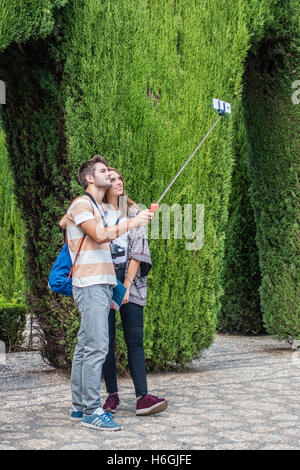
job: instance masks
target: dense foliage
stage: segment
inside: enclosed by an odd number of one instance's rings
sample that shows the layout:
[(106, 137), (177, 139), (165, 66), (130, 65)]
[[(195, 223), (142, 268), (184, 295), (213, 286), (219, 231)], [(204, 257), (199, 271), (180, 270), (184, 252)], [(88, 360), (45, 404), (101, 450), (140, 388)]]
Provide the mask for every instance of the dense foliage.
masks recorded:
[(0, 247), (0, 297), (6, 299), (7, 302), (14, 300), (24, 301), (26, 286), (24, 274), (25, 261), (24, 250), (24, 235), (25, 227), (21, 217), (20, 211), (15, 200), (13, 189), (13, 177), (9, 165), (4, 132), (0, 130), (0, 238), (1, 242)]
[(23, 304), (3, 303), (0, 302), (0, 341), (4, 342), (6, 347), (6, 352), (12, 352), (17, 351), (22, 344), (23, 340), (23, 334), (26, 323), (27, 306)]
[(21, 51), (22, 49), (21, 44), (29, 39), (37, 39), (46, 38), (52, 30), (54, 26), (53, 10), (57, 7), (65, 5), (68, 0), (32, 0), (25, 2), (22, 0), (0, 0), (0, 10), (1, 14), (0, 25), (0, 52), (13, 42), (18, 43)]
[(260, 288), (261, 305), (265, 325), (268, 332), (282, 338), (288, 337), (300, 338), (300, 188), (299, 182), (300, 170), (300, 105), (293, 102), (292, 97), (294, 90), (291, 85), (299, 78), (300, 66), (300, 37), (299, 33), (300, 3), (294, 0), (290, 2), (279, 1), (277, 7), (277, 15), (274, 21), (270, 24), (263, 41), (252, 49), (248, 57), (245, 78), (245, 94), (244, 105), (248, 140), (250, 144), (249, 159), (249, 167), (251, 183), (250, 194), (256, 222), (256, 236), (262, 280)]
[[(232, 103), (232, 118), (223, 118), (197, 155), (164, 199), (165, 204), (194, 204), (194, 231), (196, 222), (195, 204), (204, 204), (205, 244), (201, 250), (186, 250), (187, 235), (181, 239), (175, 238), (172, 223), (170, 239), (153, 239), (150, 244), (154, 265), (150, 275), (148, 304), (145, 310), (145, 340), (147, 364), (151, 368), (165, 368), (171, 360), (184, 363), (213, 342), (218, 318), (233, 318), (222, 324), (225, 329), (252, 332), (261, 331), (262, 324), (257, 292), (260, 281), (257, 248), (264, 282), (273, 268), (265, 263), (260, 240), (262, 229), (256, 205), (273, 204), (264, 195), (261, 185), (267, 182), (256, 177), (256, 136), (260, 136), (259, 145), (265, 142), (265, 153), (270, 154), (277, 149), (269, 119), (270, 109), (251, 99), (258, 77), (252, 74), (251, 63), (263, 48), (266, 31), (281, 30), (285, 11), (278, 0), (226, 0), (151, 0), (97, 0), (29, 2), (24, 9), (5, 9), (0, 21), (0, 79), (6, 80), (7, 102), (4, 113), (8, 149), (14, 173), (16, 198), (26, 224), (27, 277), (30, 284), (29, 302), (41, 325), (46, 338), (45, 355), (53, 365), (62, 366), (70, 364), (80, 318), (72, 301), (49, 293), (47, 283), (50, 267), (63, 241), (57, 223), (71, 199), (81, 191), (75, 178), (79, 164), (98, 152), (124, 174), (128, 195), (147, 206), (155, 200), (216, 119), (210, 105), (214, 95)], [(124, 339), (118, 330), (118, 357), (123, 368), (126, 364)], [(251, 198), (255, 221), (259, 229), (256, 248), (253, 215), (248, 196), (248, 184), (259, 187)], [(248, 59), (246, 97), (242, 103), (244, 65), (251, 46), (253, 55)], [(271, 299), (261, 301), (269, 303), (274, 313), (276, 292), (268, 290)], [(246, 128), (241, 117), (242, 105), (247, 109)], [(296, 294), (295, 277), (289, 276), (292, 291)], [(289, 0), (291, 12), (296, 12), (297, 2)], [(273, 225), (263, 229), (279, 236)], [(289, 232), (291, 244), (296, 242), (296, 232)], [(265, 159), (272, 173), (274, 160)], [(246, 244), (232, 245), (238, 239), (247, 240)], [(288, 84), (286, 80), (281, 88), (284, 97)], [(285, 117), (277, 126), (284, 132)], [(234, 257), (232, 267), (227, 263), (232, 252)], [(290, 142), (296, 142), (292, 129)], [(224, 267), (225, 241), (226, 237), (226, 263)], [(291, 204), (292, 215), (297, 197)], [(241, 227), (241, 218), (248, 222)], [(277, 269), (283, 266), (281, 257)], [(290, 271), (298, 272), (294, 264)], [(294, 257), (297, 250), (288, 252)], [(13, 0), (16, 6), (23, 2)]]
[(222, 298), (222, 306), (219, 317), (218, 326), (219, 331), (231, 333), (250, 334), (256, 334), (264, 332), (262, 314), (260, 305), (259, 290), (261, 279), (258, 257), (258, 250), (255, 242), (256, 234), (256, 226), (249, 193), (250, 179), (248, 173), (247, 143), (245, 127), (242, 114), (242, 106), (236, 115), (234, 137), (235, 135), (235, 163), (232, 175), (232, 188), (229, 203), (229, 214), (226, 232), (224, 267), (223, 275), (224, 279), (224, 294)]

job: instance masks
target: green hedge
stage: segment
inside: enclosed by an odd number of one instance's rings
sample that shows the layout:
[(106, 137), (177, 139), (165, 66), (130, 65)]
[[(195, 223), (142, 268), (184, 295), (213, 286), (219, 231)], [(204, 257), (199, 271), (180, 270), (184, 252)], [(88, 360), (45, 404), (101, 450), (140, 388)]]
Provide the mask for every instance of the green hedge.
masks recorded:
[[(81, 161), (96, 152), (106, 155), (111, 164), (123, 171), (129, 194), (137, 201), (149, 205), (161, 192), (216, 118), (211, 109), (211, 100), (214, 94), (232, 102), (234, 111), (239, 104), (242, 85), (243, 64), (257, 17), (263, 22), (267, 3), (257, 1), (258, 10), (250, 8), (246, 2), (227, 2), (219, 12), (217, 2), (121, 1), (115, 2), (94, 1), (71, 2), (63, 12), (66, 61), (63, 82), (66, 100), (66, 125), (67, 147), (73, 163), (72, 185), (75, 194), (79, 189), (74, 175)], [(224, 249), (224, 240), (233, 156), (233, 120), (223, 119), (203, 148), (165, 198), (167, 204), (205, 204), (205, 243), (201, 251), (186, 251), (185, 240), (174, 240), (174, 232), (169, 240), (152, 240), (150, 245), (154, 263), (149, 279), (149, 291), (148, 304), (145, 310), (145, 345), (148, 367), (164, 368), (170, 360), (185, 363), (213, 342), (222, 291), (222, 268)], [(118, 355), (122, 363), (127, 364), (123, 336), (119, 329), (117, 336)], [(257, 29), (261, 34), (261, 24)]]
[(48, 43), (31, 41), (26, 44), (26, 55), (23, 55), (15, 45), (11, 45), (2, 55), (1, 66), (5, 69), (7, 89), (7, 104), (4, 110), (4, 117), (7, 133), (7, 145), (9, 149), (15, 181), (15, 194), (18, 205), (21, 209), (23, 218), (26, 224), (25, 244), (26, 267), (25, 272), (30, 292), (27, 298), (31, 312), (36, 316), (46, 339), (43, 354), (59, 366), (70, 364), (70, 358), (61, 361), (62, 337), (56, 325), (63, 315), (65, 323), (63, 337), (68, 336), (68, 314), (65, 310), (63, 301), (53, 317), (51, 304), (58, 305), (55, 297), (50, 297), (47, 284), (51, 265), (63, 241), (58, 224), (59, 219), (64, 211), (64, 207), (72, 197), (70, 191), (70, 164), (67, 160), (65, 139), (64, 117), (59, 87), (60, 73), (59, 58), (53, 57), (54, 52), (51, 48), (51, 41)]
[(0, 247), (0, 295), (9, 301), (16, 298), (24, 302), (24, 297), (26, 289), (26, 283), (24, 275), (25, 259), (24, 249), (25, 229), (25, 225), (22, 220), (20, 210), (17, 205), (13, 190), (13, 178), (9, 164), (7, 152), (4, 132), (0, 129), (0, 238), (1, 242)]
[(250, 179), (248, 174), (247, 147), (247, 142), (243, 116), (243, 111), (241, 106), (235, 120), (235, 164), (232, 177), (232, 187), (229, 204), (229, 215), (226, 230), (226, 235), (224, 265), (224, 294), (222, 298), (222, 306), (218, 321), (218, 330), (222, 332), (245, 334), (258, 334), (264, 332), (262, 313), (260, 305), (259, 290), (261, 282), (261, 278), (256, 240), (256, 226), (249, 193)]
[(30, 38), (38, 39), (47, 37), (54, 26), (53, 10), (66, 4), (68, 0), (32, 0), (25, 2), (22, 0), (0, 0), (0, 9), (1, 13), (0, 24), (0, 52), (13, 42), (19, 43), (20, 50), (22, 47), (22, 43), (26, 41)]
[[(77, 0), (67, 2), (64, 8), (53, 10), (55, 26), (48, 25), (49, 38), (37, 41), (29, 40), (21, 48), (12, 43), (1, 56), (0, 75), (7, 82), (7, 101), (4, 117), (8, 146), (16, 183), (16, 197), (26, 223), (27, 273), (31, 290), (30, 302), (45, 334), (46, 342), (44, 354), (54, 366), (70, 365), (79, 319), (71, 300), (48, 294), (47, 282), (50, 267), (63, 241), (57, 223), (70, 201), (80, 190), (75, 176), (80, 163), (96, 153), (102, 154), (124, 174), (128, 192), (136, 201), (148, 205), (155, 200), (216, 118), (210, 107), (212, 96), (220, 97), (232, 103), (233, 115), (228, 121), (225, 117), (163, 201), (169, 204), (205, 204), (205, 237), (203, 249), (196, 251), (185, 250), (186, 240), (169, 239), (151, 240), (151, 249), (154, 265), (149, 278), (149, 296), (145, 316), (145, 343), (148, 368), (166, 368), (170, 360), (183, 364), (213, 342), (223, 291), (223, 262), (232, 173), (236, 152), (235, 124), (236, 114), (240, 107), (244, 64), (249, 48), (264, 37), (265, 24), (274, 24), (277, 1), (264, 0), (194, 1)], [(118, 330), (118, 353), (122, 366), (126, 365), (122, 332)]]
[(251, 143), (249, 154), (249, 167), (251, 182), (250, 194), (257, 228), (257, 242), (262, 279), (260, 290), (261, 304), (265, 326), (268, 332), (282, 338), (289, 336), (300, 339), (300, 189), (299, 185), (300, 149), (300, 106), (292, 103), (292, 83), (299, 78), (300, 64), (299, 50), (300, 46), (299, 21), (300, 15), (300, 2), (295, 0), (287, 2), (282, 1), (277, 2), (277, 15), (266, 32), (263, 40), (251, 50), (248, 57), (245, 78), (245, 88), (244, 105), (247, 128), (247, 139)]
[(26, 305), (16, 304), (11, 304), (8, 303), (4, 304), (0, 304), (0, 341), (4, 342), (6, 346), (6, 352), (14, 352), (18, 350), (22, 344), (23, 340), (23, 333), (25, 328), (26, 322), (26, 316), (28, 309)]

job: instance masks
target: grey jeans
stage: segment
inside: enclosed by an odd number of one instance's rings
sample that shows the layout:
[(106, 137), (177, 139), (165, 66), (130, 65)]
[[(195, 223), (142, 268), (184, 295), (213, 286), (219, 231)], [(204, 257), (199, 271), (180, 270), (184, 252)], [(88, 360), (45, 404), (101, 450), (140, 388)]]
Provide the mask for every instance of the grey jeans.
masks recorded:
[(81, 315), (81, 322), (78, 334), (78, 340), (73, 357), (71, 377), (72, 403), (77, 409), (82, 410), (84, 414), (92, 414), (97, 408), (101, 406), (100, 395), (100, 386), (102, 366), (105, 361), (109, 346), (108, 319), (112, 294), (112, 286), (107, 284), (103, 285), (99, 284), (80, 288), (73, 286), (73, 296), (77, 307)]

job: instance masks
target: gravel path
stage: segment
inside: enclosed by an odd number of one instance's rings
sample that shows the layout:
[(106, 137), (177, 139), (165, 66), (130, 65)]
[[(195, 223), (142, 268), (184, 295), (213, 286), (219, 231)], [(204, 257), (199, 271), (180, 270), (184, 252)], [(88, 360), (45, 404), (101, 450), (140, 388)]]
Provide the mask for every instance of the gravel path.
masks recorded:
[(115, 433), (100, 432), (86, 429), (69, 421), (70, 398), (69, 375), (43, 364), (39, 352), (10, 354), (6, 356), (6, 363), (0, 366), (0, 398), (2, 405), (0, 420), (0, 449), (155, 449), (183, 450), (200, 449), (300, 449), (300, 405), (299, 401), (300, 379), (300, 352), (292, 351), (286, 342), (275, 340), (267, 336), (252, 337), (217, 335), (214, 344), (199, 357), (193, 361), (185, 371), (179, 369), (168, 373), (148, 374), (149, 393), (168, 398), (169, 408), (163, 414), (137, 418), (135, 414), (135, 399), (133, 386), (130, 377), (119, 378), (121, 405), (115, 419), (122, 425), (122, 430)]

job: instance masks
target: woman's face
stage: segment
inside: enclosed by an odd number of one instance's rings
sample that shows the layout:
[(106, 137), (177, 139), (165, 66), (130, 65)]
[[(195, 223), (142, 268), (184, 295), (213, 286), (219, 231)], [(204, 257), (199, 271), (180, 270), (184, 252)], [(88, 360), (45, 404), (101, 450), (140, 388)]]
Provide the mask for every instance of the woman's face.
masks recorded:
[(111, 183), (111, 187), (108, 189), (107, 194), (108, 197), (115, 196), (119, 196), (123, 195), (124, 188), (123, 183), (121, 177), (117, 172), (113, 171), (111, 171), (110, 174)]

